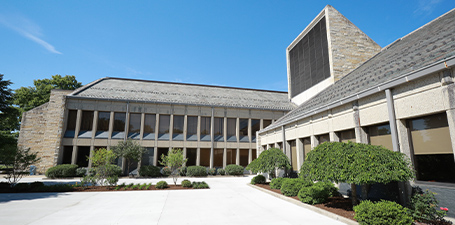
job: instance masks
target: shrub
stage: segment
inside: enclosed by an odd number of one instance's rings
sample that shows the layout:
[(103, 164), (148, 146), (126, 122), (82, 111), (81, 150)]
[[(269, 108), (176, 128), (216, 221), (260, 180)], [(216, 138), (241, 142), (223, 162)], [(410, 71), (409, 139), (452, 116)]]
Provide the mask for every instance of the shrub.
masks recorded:
[(285, 178), (280, 177), (278, 178), (273, 178), (270, 183), (270, 188), (273, 189), (281, 189), (282, 183), (285, 179)]
[(27, 191), (31, 188), (30, 187), (29, 183), (18, 183), (13, 187), (14, 191), (21, 192)]
[(403, 225), (412, 224), (413, 220), (409, 214), (407, 209), (398, 204), (394, 202), (382, 200), (382, 201), (375, 203), (368, 200), (364, 200), (358, 205), (354, 207), (355, 214), (354, 218), (361, 224), (378, 225), (386, 224)]
[(168, 167), (163, 167), (160, 172), (161, 172), (161, 176), (162, 175), (165, 177), (169, 176), (169, 174), (170, 176), (172, 172), (170, 168)]
[(214, 168), (209, 168), (208, 171), (208, 175), (216, 175), (216, 169)]
[(191, 166), (187, 168), (187, 176), (191, 176), (198, 177), (207, 176), (207, 171), (205, 167), (201, 166)]
[(45, 186), (43, 182), (35, 181), (37, 182), (30, 183), (30, 188), (33, 189), (39, 188)]
[(275, 148), (271, 148), (267, 150), (262, 152), (257, 159), (253, 160), (246, 168), (246, 170), (250, 170), (254, 173), (269, 173), (272, 177), (276, 177), (275, 173), (277, 169), (291, 169), (289, 158), (284, 154), (282, 150)]
[(413, 191), (410, 203), (410, 209), (411, 215), (414, 220), (421, 222), (429, 223), (438, 221), (442, 221), (444, 216), (445, 216), (447, 211), (439, 210), (438, 202), (435, 196), (436, 193), (432, 192), (428, 190), (422, 191), (421, 187), (413, 187)]
[(191, 188), (192, 186), (192, 185), (191, 181), (187, 180), (183, 180), (181, 183), (182, 187), (184, 187)]
[(209, 188), (208, 184), (203, 181), (201, 182), (193, 182), (192, 185), (193, 189), (205, 189)]
[(327, 182), (319, 182), (310, 186), (304, 187), (302, 187), (298, 193), (298, 199), (304, 203), (313, 204), (318, 204), (323, 203), (327, 201), (328, 197), (333, 196), (333, 193), (337, 193), (337, 190), (335, 186), (330, 182), (326, 181)]
[(286, 178), (283, 182), (281, 187), (280, 189), (283, 195), (288, 196), (297, 196), (301, 188), (304, 187), (311, 186), (312, 184), (312, 182), (298, 178)]
[(226, 174), (231, 175), (243, 175), (244, 173), (244, 168), (241, 166), (240, 165), (230, 164), (231, 165), (227, 165), (225, 169)]
[(76, 170), (76, 176), (78, 177), (82, 177), (86, 175), (87, 171), (87, 169), (82, 167), (78, 168)]
[(225, 175), (226, 171), (225, 173), (225, 169), (221, 168), (218, 168), (217, 171), (217, 173), (221, 175)]
[(10, 183), (6, 182), (0, 182), (0, 189), (10, 189), (11, 187)]
[(76, 170), (78, 166), (77, 165), (67, 164), (62, 164), (50, 168), (45, 172), (46, 177), (51, 178), (58, 178), (75, 177), (76, 175)]
[(254, 177), (253, 177), (251, 181), (251, 184), (264, 184), (266, 182), (266, 178), (262, 175), (258, 175)]
[(62, 192), (73, 191), (74, 189), (72, 185), (68, 184), (54, 184), (56, 185), (52, 185), (39, 187), (36, 188), (35, 191), (50, 192)]
[(158, 189), (163, 189), (168, 188), (168, 185), (166, 181), (160, 181), (154, 186)]
[(139, 172), (140, 176), (147, 177), (157, 177), (161, 176), (160, 169), (157, 167), (152, 165), (149, 165), (145, 166), (141, 166)]
[(178, 168), (178, 172), (180, 176), (186, 176), (187, 171), (187, 167), (185, 166), (181, 166), (183, 167)]

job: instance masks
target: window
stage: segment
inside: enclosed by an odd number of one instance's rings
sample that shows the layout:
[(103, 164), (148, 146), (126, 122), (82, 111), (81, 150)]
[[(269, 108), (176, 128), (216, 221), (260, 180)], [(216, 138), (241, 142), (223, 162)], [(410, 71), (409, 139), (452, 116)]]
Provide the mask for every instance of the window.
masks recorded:
[(191, 148), (187, 148), (186, 157), (188, 159), (186, 163), (186, 166), (194, 166), (196, 165), (197, 153), (197, 149)]
[(216, 167), (223, 167), (223, 161), (224, 149), (214, 149), (214, 159), (213, 166)]
[(72, 160), (72, 158), (73, 146), (64, 146), (63, 149), (62, 164), (71, 164)]
[(197, 135), (197, 131), (198, 117), (196, 116), (187, 116), (187, 135)]
[(211, 118), (209, 117), (201, 117), (201, 125), (200, 129), (201, 135), (210, 135), (210, 130), (211, 124), (210, 122)]
[(227, 141), (237, 142), (236, 135), (236, 119), (234, 118), (227, 118)]
[(154, 114), (145, 114), (144, 129), (144, 133), (154, 133), (156, 121), (156, 115)]
[(221, 136), (223, 136), (224, 122), (224, 118), (214, 118), (214, 135)]
[(318, 135), (317, 137), (320, 145), (321, 144), (325, 142), (329, 142), (330, 140), (329, 134), (326, 134), (322, 135)]
[(202, 166), (209, 167), (210, 165), (210, 159), (211, 149), (200, 149), (200, 166)]
[(248, 119), (240, 119), (239, 122), (239, 130), (240, 132), (239, 131), (240, 136), (248, 136)]
[(252, 160), (255, 160), (257, 157), (257, 153), (256, 149), (252, 149)]
[[(93, 123), (94, 113), (93, 111), (82, 111), (81, 125), (80, 130), (81, 131), (92, 131), (93, 127)], [(109, 117), (108, 118), (109, 120)]]
[(130, 114), (129, 129), (129, 133), (140, 133), (141, 123), (141, 114), (139, 113), (132, 113)]
[(252, 119), (251, 122), (251, 128), (252, 140), (255, 141), (256, 141), (256, 132), (260, 130), (260, 120), (258, 119)]
[(160, 115), (159, 118), (159, 134), (164, 134), (169, 133), (170, 121), (170, 115)]
[(114, 123), (112, 137), (114, 139), (123, 139), (125, 136), (124, 130), (125, 132), (126, 117), (126, 113), (122, 113), (116, 112), (114, 114)]
[(184, 124), (184, 116), (178, 116), (174, 115), (173, 118), (173, 133), (176, 134), (183, 134)]
[(162, 159), (162, 155), (168, 155), (169, 148), (158, 148), (157, 157), (158, 157), (158, 161), (160, 161)]
[(340, 142), (344, 142), (346, 143), (350, 141), (352, 142), (356, 142), (355, 130), (353, 129), (349, 129), (351, 130), (347, 130), (339, 132), (339, 136)]
[(146, 150), (146, 152), (142, 155), (141, 164), (143, 166), (149, 165), (153, 165), (154, 161), (154, 148), (152, 147), (147, 147)]
[(97, 131), (109, 131), (109, 130), (110, 112), (99, 112), (98, 115), (98, 120)]
[(271, 124), (272, 122), (272, 120), (263, 120), (263, 128), (265, 128)]
[(88, 146), (78, 146), (77, 155), (77, 163), (78, 167), (88, 167), (88, 162), (87, 158), (89, 157), (90, 153), (90, 147)]
[(439, 114), (413, 119), (408, 121), (411, 134), (412, 144), (414, 155), (414, 162), (416, 170), (417, 180), (443, 182), (455, 183), (455, 165), (447, 118), (446, 113)]
[(227, 152), (226, 157), (227, 157), (226, 161), (226, 165), (235, 164), (236, 164), (236, 156), (237, 150), (235, 149), (227, 149)]
[(67, 125), (66, 130), (69, 131), (74, 131), (76, 127), (77, 111), (78, 110), (69, 110), (68, 113), (67, 121)]
[(369, 140), (371, 145), (379, 145), (384, 147), (390, 150), (393, 150), (392, 140), (391, 136), (391, 132), (389, 124), (388, 123), (386, 124), (376, 125), (368, 127), (368, 132)]
[(249, 160), (249, 150), (247, 149), (240, 149), (239, 152), (239, 164), (244, 167), (246, 167), (249, 163), (248, 164)]
[(310, 138), (303, 138), (302, 142), (303, 142), (304, 153), (304, 157), (305, 159), (307, 155), (311, 150), (311, 142)]
[(289, 142), (291, 153), (291, 162), (292, 168), (294, 171), (298, 171), (299, 169), (297, 161), (297, 154), (296, 141), (294, 140)]

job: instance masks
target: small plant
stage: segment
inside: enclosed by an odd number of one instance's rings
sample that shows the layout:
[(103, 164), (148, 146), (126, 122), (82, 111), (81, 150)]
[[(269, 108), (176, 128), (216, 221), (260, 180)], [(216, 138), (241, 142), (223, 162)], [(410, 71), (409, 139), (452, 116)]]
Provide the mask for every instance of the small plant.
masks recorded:
[(146, 185), (145, 189), (148, 190), (152, 185), (152, 183), (150, 183)]
[(312, 185), (312, 182), (298, 178), (287, 178), (283, 181), (280, 191), (281, 189), (282, 194), (286, 196), (297, 196), (299, 192), (302, 187), (307, 187)]
[(121, 186), (117, 186), (113, 189), (116, 190), (120, 190), (122, 187)]
[(192, 185), (191, 181), (185, 179), (185, 181), (184, 179), (181, 183), (182, 187), (191, 188), (192, 186)]
[(270, 183), (270, 188), (273, 189), (281, 189), (282, 183), (285, 179), (285, 178), (280, 177), (278, 178), (273, 178)]
[(221, 168), (218, 168), (217, 171), (217, 173), (221, 175), (225, 175), (226, 171), (225, 173), (225, 169)]
[(125, 187), (130, 188), (134, 186), (134, 183), (131, 183), (129, 184)]
[(266, 182), (266, 178), (262, 175), (258, 175), (254, 177), (253, 177), (251, 181), (251, 184), (264, 184)]
[(141, 185), (140, 185), (139, 189), (143, 190), (146, 186), (148, 184), (145, 183)]
[(159, 189), (163, 189), (168, 188), (168, 185), (166, 181), (159, 181), (155, 186), (155, 188)]
[(171, 175), (172, 172), (170, 168), (168, 167), (163, 167), (160, 172), (161, 172), (161, 175), (165, 177), (169, 177), (167, 176)]
[(207, 171), (205, 167), (201, 166), (191, 166), (187, 168), (187, 176), (200, 177), (207, 176)]
[(338, 191), (337, 190), (333, 184), (333, 183), (329, 182), (325, 181), (327, 182), (317, 182), (317, 183), (310, 186), (302, 187), (298, 193), (298, 199), (304, 203), (311, 204), (318, 204), (326, 202), (328, 198)]
[(213, 175), (211, 176), (216, 175), (216, 169), (214, 168), (209, 168), (208, 171), (208, 175)]
[(186, 166), (181, 166), (183, 167), (179, 167), (177, 170), (180, 176), (186, 176), (187, 171), (187, 167)]
[(243, 175), (244, 173), (244, 168), (242, 166), (233, 164), (229, 164), (231, 165), (227, 165), (225, 169), (227, 175)]
[(193, 182), (192, 185), (193, 189), (205, 189), (209, 188), (208, 184), (203, 181), (201, 182)]
[(437, 194), (428, 190), (422, 191), (421, 187), (413, 187), (413, 192), (410, 203), (410, 211), (412, 216), (414, 220), (421, 222), (430, 223), (435, 223), (438, 221), (443, 221), (444, 216), (446, 216), (448, 209), (443, 207), (438, 206), (439, 203), (435, 196)]
[(407, 209), (398, 204), (394, 202), (382, 200), (382, 201), (375, 203), (368, 200), (364, 200), (358, 205), (354, 207), (355, 214), (354, 218), (361, 224), (378, 225), (386, 224), (403, 225), (412, 225), (413, 220)]
[(139, 189), (139, 184), (136, 184), (132, 186), (132, 189), (135, 190)]
[(145, 177), (157, 177), (161, 176), (160, 169), (157, 167), (152, 165), (148, 165), (146, 166), (141, 166), (139, 170), (139, 172), (140, 176)]

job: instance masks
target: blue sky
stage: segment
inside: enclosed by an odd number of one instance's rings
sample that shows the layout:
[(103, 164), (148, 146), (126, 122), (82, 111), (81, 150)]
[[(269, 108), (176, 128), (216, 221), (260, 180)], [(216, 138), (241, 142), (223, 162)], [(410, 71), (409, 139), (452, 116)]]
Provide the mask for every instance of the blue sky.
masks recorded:
[(13, 82), (13, 90), (22, 86), (32, 86), (34, 79), (48, 78), (56, 74), (76, 76), (77, 80), (85, 84), (103, 77), (118, 77), (239, 87), (287, 91), (286, 64), (285, 49), (328, 3), (333, 6), (382, 47), (407, 34), (454, 8), (455, 1), (450, 0), (338, 1), (256, 1), (250, 0), (162, 1), (12, 1), (2, 0), (0, 4), (0, 73)]

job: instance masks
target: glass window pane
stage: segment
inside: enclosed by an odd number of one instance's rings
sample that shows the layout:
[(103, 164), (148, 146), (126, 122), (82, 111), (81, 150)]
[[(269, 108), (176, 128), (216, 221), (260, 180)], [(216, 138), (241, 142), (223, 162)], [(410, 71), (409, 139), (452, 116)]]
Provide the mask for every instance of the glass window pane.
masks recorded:
[(251, 122), (251, 132), (253, 133), (251, 133), (253, 137), (256, 137), (256, 132), (260, 130), (260, 120), (256, 119), (252, 119)]
[(368, 128), (368, 132), (371, 146), (372, 145), (377, 145), (382, 146), (390, 150), (394, 150), (393, 149), (390, 126), (389, 124), (384, 124), (380, 125), (371, 126)]
[(98, 115), (98, 120), (97, 131), (107, 131), (109, 130), (110, 112), (99, 112)]
[(76, 164), (80, 167), (88, 167), (88, 161), (87, 159), (90, 154), (90, 147), (88, 146), (78, 146), (77, 149), (77, 162)]
[(329, 142), (330, 140), (329, 134), (323, 134), (325, 135), (320, 135), (318, 136), (319, 144), (321, 144), (325, 142)]
[(68, 112), (67, 121), (67, 125), (66, 130), (69, 130), (74, 131), (76, 127), (77, 111), (78, 110), (69, 110)]
[(214, 118), (214, 135), (216, 135), (223, 136), (224, 122), (224, 118)]
[(239, 122), (239, 131), (240, 131), (239, 135), (242, 136), (248, 136), (248, 119), (240, 119)]
[(93, 123), (94, 113), (93, 111), (82, 111), (81, 125), (80, 130), (83, 131), (92, 131), (93, 127)]
[(173, 133), (176, 134), (183, 134), (184, 122), (184, 116), (178, 116), (174, 115), (173, 118)]
[(164, 134), (169, 133), (170, 121), (170, 115), (160, 115), (159, 118), (159, 134)]
[(252, 149), (252, 160), (256, 159), (257, 157), (256, 153), (257, 155), (256, 150), (256, 149)]
[(71, 164), (72, 160), (72, 158), (73, 146), (64, 146), (63, 150), (62, 163), (63, 164)]
[(118, 132), (123, 132), (125, 130), (126, 114), (127, 113), (121, 113), (118, 112), (114, 113), (114, 124), (113, 131)]
[(154, 148), (152, 147), (148, 147), (147, 146), (146, 151), (142, 156), (141, 163), (142, 166), (150, 165), (153, 165), (154, 159)]
[(311, 142), (310, 138), (304, 138), (303, 140), (304, 154), (305, 159), (307, 155), (311, 150)]
[(226, 157), (227, 157), (226, 161), (226, 165), (235, 164), (236, 164), (236, 156), (237, 150), (235, 149), (227, 149)]
[(339, 132), (340, 142), (344, 142), (346, 143), (350, 141), (352, 142), (356, 142), (355, 131), (354, 129), (350, 129), (352, 130), (347, 130)]
[(141, 119), (141, 114), (139, 113), (132, 113), (130, 114), (129, 129), (129, 133), (140, 133)]
[(157, 157), (158, 157), (157, 160), (158, 164), (157, 162), (157, 166), (164, 166), (159, 162), (161, 162), (162, 156), (163, 155), (167, 155), (169, 150), (169, 148), (158, 148)]
[(200, 166), (202, 166), (209, 167), (210, 165), (210, 153), (211, 149), (200, 149)]
[(196, 116), (187, 116), (187, 135), (196, 135), (197, 133), (197, 129), (198, 117)]
[(223, 167), (223, 156), (224, 150), (222, 149), (214, 149), (214, 162), (213, 166), (216, 167)]
[(297, 155), (296, 142), (295, 140), (290, 142), (289, 142), (291, 153), (291, 162), (292, 168), (294, 171), (298, 171), (299, 170), (297, 162)]
[(236, 136), (236, 119), (234, 118), (227, 118), (227, 136)]
[(210, 129), (211, 123), (210, 125), (211, 118), (209, 117), (201, 117), (201, 135), (210, 135)]
[(186, 151), (187, 155), (186, 156), (188, 160), (187, 159), (186, 166), (195, 166), (196, 164), (197, 153), (197, 149), (193, 148), (187, 148), (187, 153)]
[(272, 122), (272, 120), (263, 120), (263, 128), (265, 128), (271, 124)]
[[(240, 149), (239, 152), (239, 164), (244, 167), (246, 167), (248, 165), (249, 155), (249, 150), (247, 149)], [(234, 162), (233, 164), (235, 164)]]
[(155, 126), (156, 122), (156, 115), (154, 114), (145, 114), (144, 129), (144, 133), (154, 133)]

